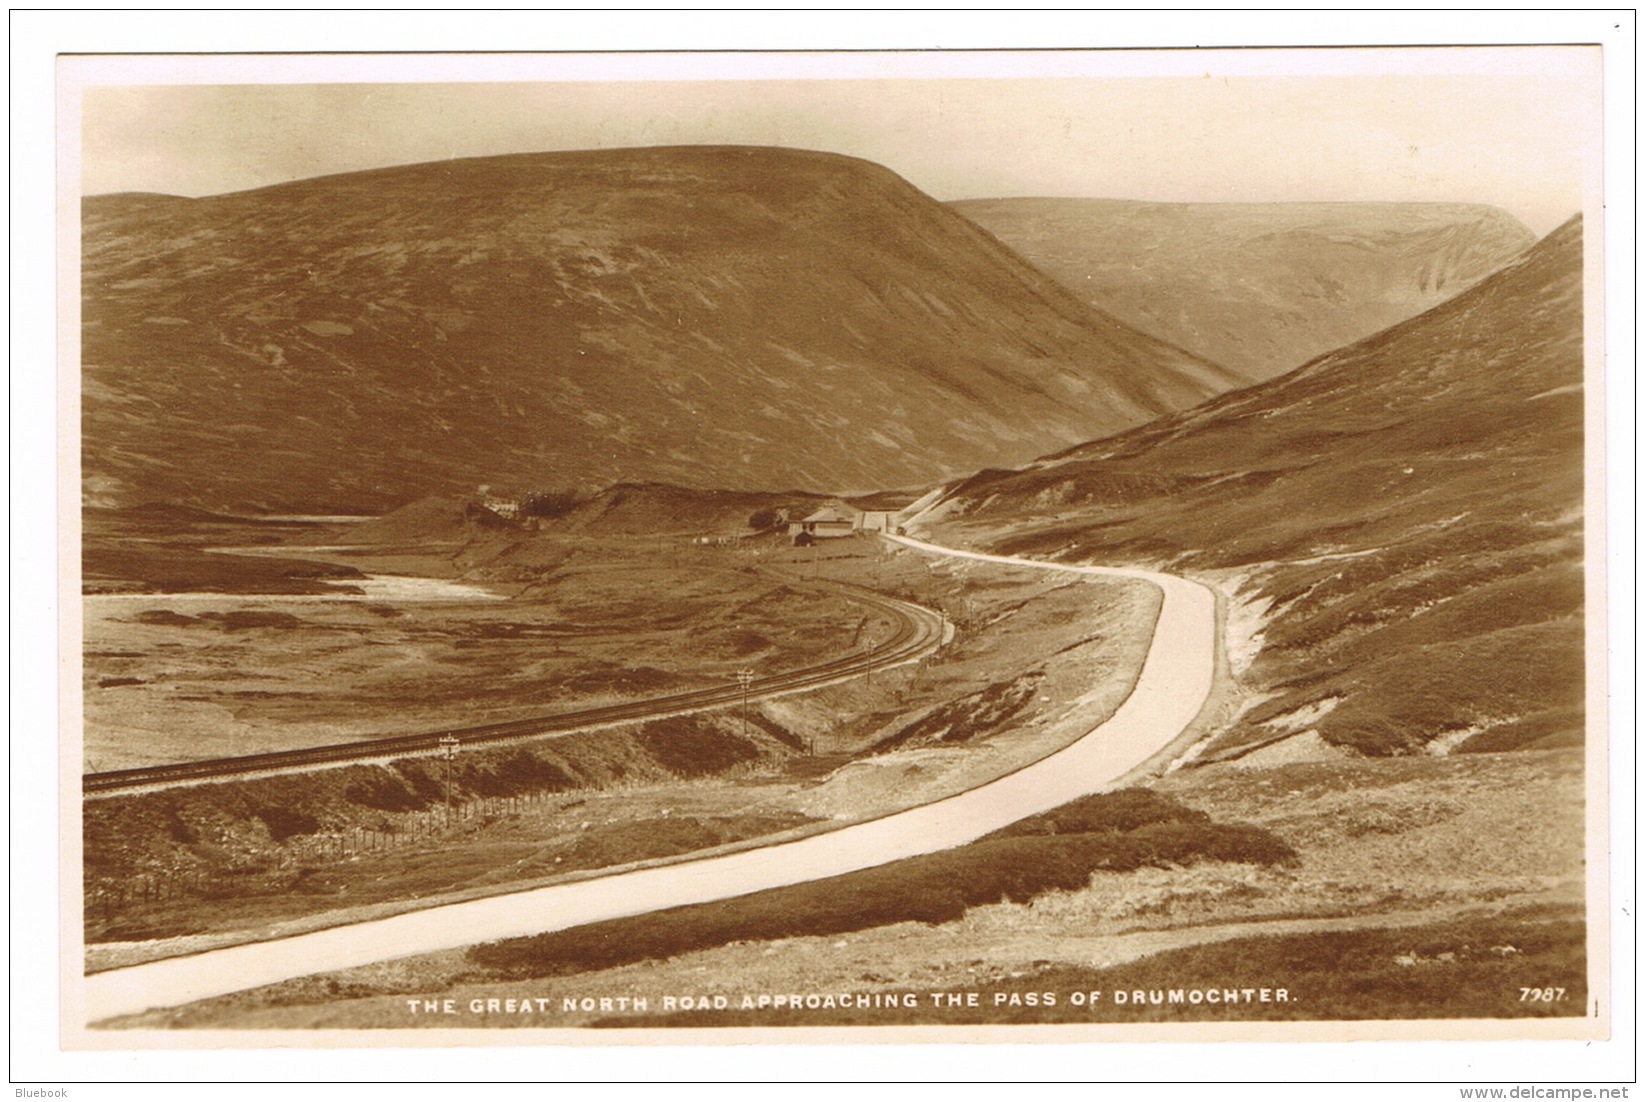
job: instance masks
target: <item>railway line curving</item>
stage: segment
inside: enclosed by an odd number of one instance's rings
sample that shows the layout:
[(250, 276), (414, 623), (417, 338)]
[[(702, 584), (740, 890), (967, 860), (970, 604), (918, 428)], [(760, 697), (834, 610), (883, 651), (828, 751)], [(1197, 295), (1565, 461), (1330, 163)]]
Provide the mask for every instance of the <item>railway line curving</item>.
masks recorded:
[[(743, 686), (735, 683), (667, 696), (518, 720), (249, 755), (189, 761), (85, 774), (81, 780), (84, 796), (94, 798), (186, 784), (204, 783), (441, 753), (441, 739), (457, 737), (466, 748), (487, 747), (725, 707), (744, 700)], [(832, 661), (751, 680), (746, 691), (750, 701), (812, 690), (920, 659), (941, 645), (944, 622), (940, 614), (911, 603), (842, 586), (832, 587), (849, 599), (888, 615), (897, 628), (892, 635), (869, 651), (852, 653)]]
[(888, 537), (925, 552), (1085, 575), (1131, 579), (1156, 586), (1163, 596), (1152, 640), (1131, 693), (1110, 718), (1065, 748), (997, 779), (937, 801), (822, 833), (754, 848), (430, 908), (366, 922), (176, 957), (87, 975), (77, 1007), (88, 1024), (157, 1007), (173, 1006), (293, 978), (504, 938), (542, 933), (831, 877), (961, 845), (1023, 818), (1104, 789), (1162, 754), (1198, 716), (1210, 694), (1221, 648), (1214, 595), (1206, 587), (1182, 578), (1138, 569), (1068, 565), (952, 550), (907, 539)]

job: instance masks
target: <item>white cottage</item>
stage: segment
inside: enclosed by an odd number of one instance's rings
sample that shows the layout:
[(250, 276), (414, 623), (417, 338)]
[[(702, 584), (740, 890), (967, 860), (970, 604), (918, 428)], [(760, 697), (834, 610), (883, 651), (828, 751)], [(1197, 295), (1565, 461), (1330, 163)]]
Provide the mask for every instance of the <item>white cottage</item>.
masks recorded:
[(790, 522), (789, 533), (796, 544), (808, 544), (818, 539), (854, 536), (859, 529), (861, 514), (847, 507), (831, 505), (822, 508), (798, 521)]

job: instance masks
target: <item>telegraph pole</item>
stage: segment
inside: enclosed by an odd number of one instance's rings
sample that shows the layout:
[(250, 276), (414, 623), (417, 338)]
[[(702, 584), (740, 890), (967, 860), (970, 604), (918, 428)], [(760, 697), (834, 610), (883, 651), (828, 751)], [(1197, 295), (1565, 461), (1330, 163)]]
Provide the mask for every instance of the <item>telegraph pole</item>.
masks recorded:
[(746, 738), (748, 731), (748, 692), (755, 675), (751, 668), (741, 668), (737, 673), (737, 679), (742, 689), (741, 712), (743, 733)]
[(449, 830), (452, 818), (453, 786), (453, 767), (460, 741), (455, 735), (447, 734), (439, 740), (445, 765), (445, 785), (446, 825)]

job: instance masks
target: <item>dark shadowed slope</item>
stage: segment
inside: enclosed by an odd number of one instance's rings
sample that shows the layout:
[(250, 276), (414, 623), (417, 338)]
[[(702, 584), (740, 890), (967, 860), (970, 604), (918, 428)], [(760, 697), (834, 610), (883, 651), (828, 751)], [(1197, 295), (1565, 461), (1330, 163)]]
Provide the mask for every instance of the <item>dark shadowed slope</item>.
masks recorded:
[(1572, 743), (1583, 738), (1584, 688), (1582, 237), (1575, 219), (1476, 287), (1424, 315), (1277, 379), (1017, 471), (984, 473), (960, 486), (919, 525), (935, 537), (1069, 560), (1155, 564), (1216, 581), (1230, 594), (1229, 630), (1234, 669), (1252, 705), (1213, 754), (1314, 730), (1329, 742), (1375, 753), (1499, 749)]
[(740, 488), (844, 489), (907, 484), (1032, 456), (1143, 422), (1226, 389), (1235, 377), (1095, 311), (965, 220), (879, 166), (839, 156), (767, 149), (694, 147), (482, 158), (358, 173), (197, 200), (111, 195), (84, 201), (84, 451), (88, 500), (100, 504), (162, 499), (216, 507), (370, 511), (430, 493), (635, 480)]
[(1427, 310), (1498, 269), (1536, 240), (1515, 218), (1493, 207), (1456, 204), (1343, 203), (1321, 204), (1167, 204), (1085, 199), (1006, 199), (967, 201), (950, 204), (1093, 304), (1137, 328), (1259, 380), (1270, 378)]

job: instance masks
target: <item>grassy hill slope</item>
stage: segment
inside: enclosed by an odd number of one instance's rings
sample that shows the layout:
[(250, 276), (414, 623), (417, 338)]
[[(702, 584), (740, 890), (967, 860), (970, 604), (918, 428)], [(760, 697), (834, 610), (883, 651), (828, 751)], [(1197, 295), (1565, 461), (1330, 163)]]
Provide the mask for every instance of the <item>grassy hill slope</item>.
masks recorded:
[(1267, 379), (1429, 309), (1496, 270), (1536, 240), (1531, 232), (1504, 211), (1478, 205), (1393, 203), (1267, 204), (1168, 204), (1086, 199), (1008, 199), (966, 201), (950, 204), (1093, 304), (1137, 328), (1259, 380)]
[(378, 511), (432, 493), (637, 480), (744, 489), (860, 489), (925, 482), (989, 464), (1015, 463), (1191, 405), (1236, 383), (1236, 376), (1093, 310), (967, 221), (877, 165), (838, 156), (775, 149), (688, 147), (480, 158), (363, 172), (202, 199), (113, 195), (83, 201), (84, 456), (88, 502), (115, 505), (152, 500), (273, 511)]
[(1432, 311), (1270, 382), (1222, 396), (1197, 408), (1010, 472), (987, 472), (958, 485), (920, 524), (935, 535), (1007, 551), (1077, 560), (1146, 562), (1209, 579), (1227, 591), (1234, 672), (1247, 692), (1248, 709), (1215, 749), (1226, 754), (1309, 731), (1330, 743), (1372, 753), (1479, 751), (1579, 743), (1584, 732), (1583, 415), (1582, 235), (1573, 219), (1500, 272)]

